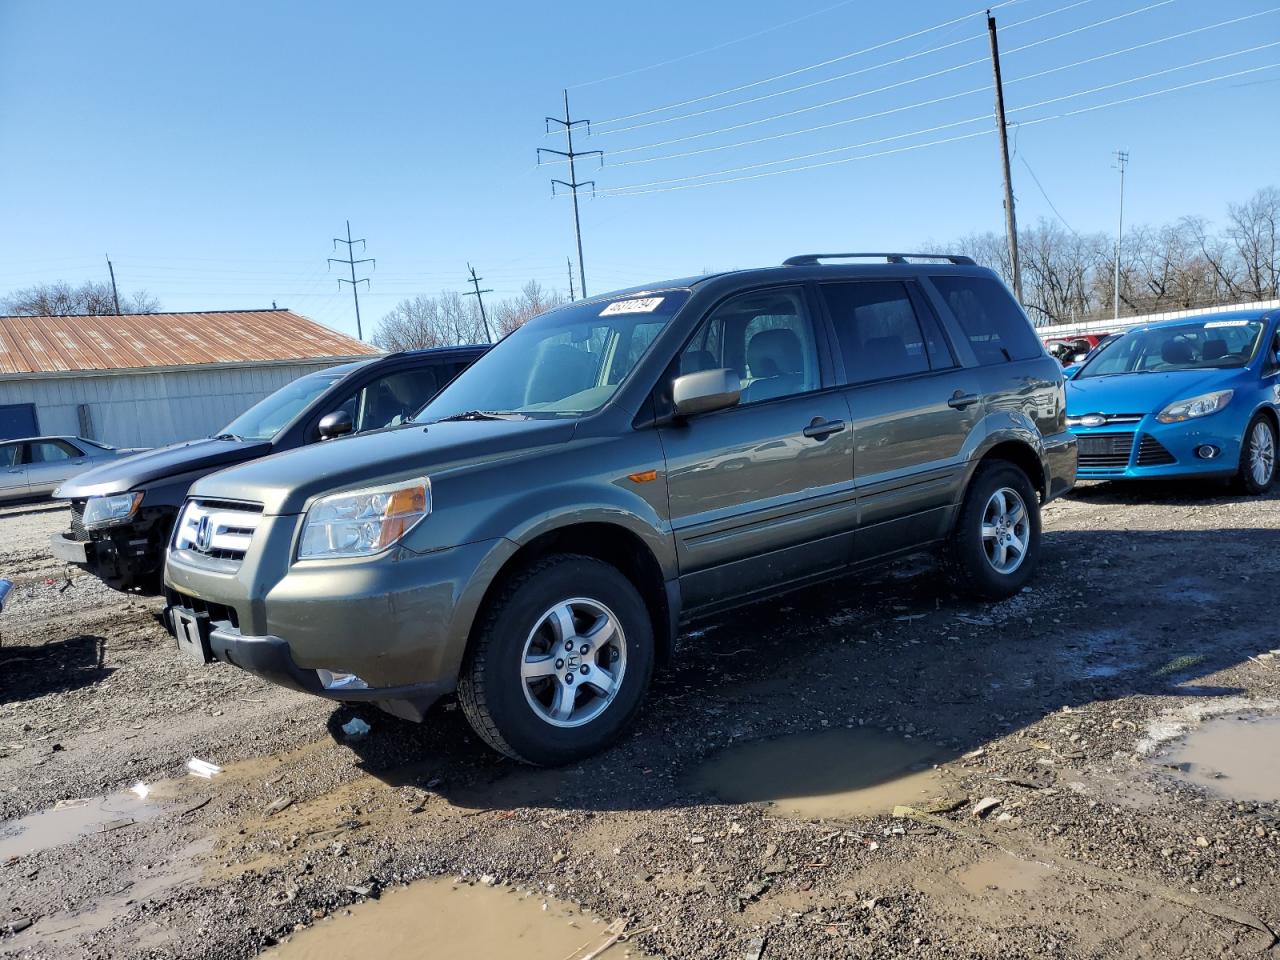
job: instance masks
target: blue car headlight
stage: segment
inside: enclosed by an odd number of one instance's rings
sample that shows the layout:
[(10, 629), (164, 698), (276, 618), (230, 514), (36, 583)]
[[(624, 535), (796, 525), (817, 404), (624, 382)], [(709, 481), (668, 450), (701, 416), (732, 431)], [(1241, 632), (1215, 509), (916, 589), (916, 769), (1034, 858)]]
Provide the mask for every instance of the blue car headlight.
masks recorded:
[(1176, 423), (1210, 415), (1224, 409), (1233, 397), (1234, 390), (1224, 390), (1204, 394), (1178, 401), (1167, 406), (1155, 418), (1162, 423)]

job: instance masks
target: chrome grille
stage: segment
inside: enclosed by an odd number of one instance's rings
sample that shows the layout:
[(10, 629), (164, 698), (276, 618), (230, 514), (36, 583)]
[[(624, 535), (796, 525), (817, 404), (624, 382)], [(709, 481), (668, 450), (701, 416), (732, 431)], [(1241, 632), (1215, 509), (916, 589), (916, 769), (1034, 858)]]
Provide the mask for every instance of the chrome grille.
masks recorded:
[(216, 559), (234, 561), (241, 561), (247, 552), (261, 518), (262, 509), (261, 505), (192, 500), (187, 502), (175, 527), (173, 547), (178, 550), (187, 550)]

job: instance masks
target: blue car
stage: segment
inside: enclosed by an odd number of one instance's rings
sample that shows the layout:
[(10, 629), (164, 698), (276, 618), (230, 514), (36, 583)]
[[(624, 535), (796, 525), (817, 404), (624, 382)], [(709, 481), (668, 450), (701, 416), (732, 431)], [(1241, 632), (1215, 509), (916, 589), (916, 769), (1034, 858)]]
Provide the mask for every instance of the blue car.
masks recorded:
[(1067, 424), (1078, 440), (1078, 478), (1083, 479), (1134, 479), (1212, 476), (1235, 479), (1242, 490), (1256, 495), (1269, 490), (1275, 478), (1278, 429), (1280, 418), (1280, 311), (1251, 310), (1161, 322), (1131, 330), (1096, 352), (1066, 383)]

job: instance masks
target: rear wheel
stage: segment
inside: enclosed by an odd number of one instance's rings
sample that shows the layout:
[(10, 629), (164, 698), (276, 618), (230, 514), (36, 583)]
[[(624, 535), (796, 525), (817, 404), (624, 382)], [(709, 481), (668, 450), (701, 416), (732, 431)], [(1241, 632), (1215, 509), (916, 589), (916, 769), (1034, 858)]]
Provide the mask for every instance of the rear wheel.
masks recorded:
[(460, 676), (459, 699), (469, 723), (489, 746), (515, 759), (535, 765), (557, 765), (590, 756), (616, 739), (634, 719), (649, 685), (654, 665), (653, 629), (644, 603), (633, 585), (617, 569), (590, 557), (558, 554), (539, 561), (511, 579), (484, 612)]
[(953, 581), (960, 592), (988, 599), (1003, 599), (1019, 591), (1032, 577), (1038, 563), (1041, 530), (1039, 504), (1034, 486), (1023, 471), (1007, 461), (991, 461), (978, 468), (964, 499), (950, 545), (950, 565)]
[(1236, 478), (1237, 486), (1245, 493), (1257, 495), (1267, 492), (1274, 482), (1276, 469), (1277, 445), (1276, 431), (1271, 421), (1265, 414), (1259, 413), (1251, 421), (1245, 432), (1241, 446), (1240, 462)]

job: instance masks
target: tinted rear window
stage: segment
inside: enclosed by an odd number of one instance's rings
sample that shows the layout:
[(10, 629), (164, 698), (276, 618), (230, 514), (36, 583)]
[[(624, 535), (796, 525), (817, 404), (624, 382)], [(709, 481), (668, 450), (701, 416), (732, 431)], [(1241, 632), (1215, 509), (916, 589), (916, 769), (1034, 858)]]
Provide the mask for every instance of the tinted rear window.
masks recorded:
[(1036, 358), (1042, 355), (1043, 347), (1016, 302), (1002, 284), (990, 278), (961, 276), (936, 276), (931, 279), (956, 318), (972, 347), (979, 363), (984, 365)]

